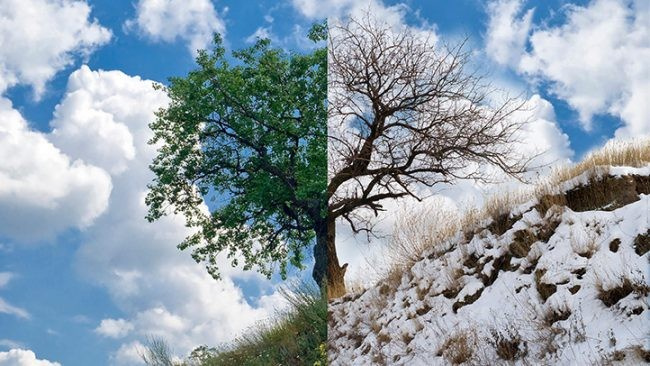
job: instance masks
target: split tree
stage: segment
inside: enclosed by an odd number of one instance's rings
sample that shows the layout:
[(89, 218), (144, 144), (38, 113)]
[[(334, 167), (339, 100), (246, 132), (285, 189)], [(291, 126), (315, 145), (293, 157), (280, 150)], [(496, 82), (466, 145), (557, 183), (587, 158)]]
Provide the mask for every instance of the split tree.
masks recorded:
[[(369, 16), (332, 25), (327, 49), (321, 48), (307, 54), (291, 54), (271, 47), (266, 39), (247, 49), (233, 53), (236, 63), (228, 59), (218, 36), (212, 52), (200, 51), (197, 61), (199, 67), (184, 78), (171, 78), (169, 86), (161, 87), (170, 97), (169, 107), (160, 110), (151, 126), (159, 153), (151, 166), (155, 176), (145, 203), (149, 205), (148, 220), (156, 220), (171, 211), (185, 215), (187, 225), (196, 231), (178, 246), (182, 249), (191, 248), (194, 260), (205, 263), (212, 276), (219, 278), (219, 255), (224, 252), (234, 266), (241, 260), (244, 269), (256, 269), (269, 276), (276, 270), (286, 276), (288, 263), (302, 269), (305, 249), (315, 243), (313, 278), (335, 298), (345, 293), (345, 266), (339, 263), (335, 243), (336, 220), (345, 220), (355, 233), (372, 231), (371, 217), (382, 211), (384, 201), (411, 196), (419, 199), (416, 186), (452, 183), (457, 179), (486, 179), (482, 165), (491, 165), (513, 176), (523, 172), (527, 164), (511, 147), (522, 124), (511, 117), (524, 103), (508, 97), (496, 104), (493, 90), (480, 74), (468, 70), (469, 54), (461, 44), (452, 47), (441, 45), (408, 28), (394, 29)], [(325, 24), (313, 28), (311, 38), (316, 41), (325, 39), (327, 32)]]

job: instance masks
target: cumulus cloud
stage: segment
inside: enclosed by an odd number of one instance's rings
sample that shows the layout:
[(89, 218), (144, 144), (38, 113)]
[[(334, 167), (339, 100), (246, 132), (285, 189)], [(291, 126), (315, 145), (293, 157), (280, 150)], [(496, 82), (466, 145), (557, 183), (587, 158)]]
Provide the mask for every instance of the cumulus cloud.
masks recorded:
[(533, 13), (534, 9), (529, 9), (519, 18), (518, 18), (523, 6), (523, 0), (500, 0), (489, 3), (487, 8), (489, 19), (486, 41), (486, 53), (498, 63), (504, 65), (516, 65), (523, 54), (525, 50), (525, 45), (531, 26)]
[[(155, 117), (153, 112), (169, 103), (163, 91), (152, 89), (152, 82), (127, 75), (119, 71), (94, 71), (84, 66), (70, 75), (66, 94), (56, 110), (51, 138), (64, 153), (72, 158), (90, 162), (110, 172), (113, 185), (106, 212), (84, 231), (83, 244), (77, 253), (76, 266), (83, 277), (106, 288), (114, 301), (125, 315), (122, 319), (105, 319), (95, 328), (98, 334), (123, 339), (123, 346), (114, 353), (112, 360), (118, 364), (127, 364), (135, 343), (151, 335), (165, 338), (181, 356), (200, 344), (214, 344), (230, 340), (239, 332), (256, 321), (268, 317), (279, 302), (271, 295), (256, 306), (248, 304), (240, 288), (232, 281), (234, 277), (254, 279), (260, 275), (231, 268), (224, 263), (222, 281), (217, 282), (185, 252), (180, 252), (175, 246), (190, 233), (182, 217), (172, 215), (150, 224), (144, 219), (147, 209), (144, 199), (148, 185), (154, 177), (148, 166), (156, 154), (156, 147), (147, 143), (152, 133), (147, 126)], [(112, 135), (100, 131), (120, 131), (129, 139), (114, 139)], [(103, 148), (115, 152), (110, 158), (103, 155)]]
[(96, 333), (106, 337), (113, 338), (122, 338), (131, 332), (134, 328), (133, 324), (123, 319), (103, 319), (98, 327), (94, 330)]
[(312, 19), (319, 18), (323, 18), (333, 16), (340, 16), (341, 14), (346, 12), (356, 4), (363, 3), (363, 1), (347, 0), (327, 0), (323, 1), (313, 0), (292, 0), (293, 6), (304, 16)]
[(160, 107), (166, 103), (166, 97), (158, 93), (151, 93), (152, 82), (144, 82), (139, 77), (127, 78), (121, 73), (98, 71), (106, 85), (113, 83), (119, 84), (121, 88), (106, 88), (94, 82), (94, 75), (86, 65), (70, 76), (64, 100), (56, 108), (52, 124), (51, 140), (64, 152), (70, 156), (78, 157), (115, 175), (123, 172), (135, 157), (136, 152), (132, 135), (129, 126), (142, 125), (142, 121), (150, 122), (153, 118), (150, 110), (139, 108), (142, 104)]
[(81, 160), (72, 160), (58, 149), (49, 139), (48, 135), (30, 129), (28, 123), (12, 105), (11, 101), (1, 96), (8, 88), (19, 84), (31, 86), (37, 98), (43, 93), (47, 82), (60, 70), (72, 64), (76, 56), (87, 57), (93, 50), (111, 40), (111, 32), (90, 18), (90, 6), (84, 1), (0, 0), (0, 107), (0, 236), (19, 241), (34, 241), (47, 239), (69, 227), (85, 228), (106, 208), (111, 188), (110, 177), (104, 171)]
[(57, 362), (54, 362), (42, 359), (37, 359), (35, 354), (32, 350), (18, 349), (12, 349), (5, 352), (0, 352), (0, 366), (61, 366), (61, 364)]
[(74, 57), (78, 55), (86, 57), (94, 50), (110, 40), (111, 32), (102, 26), (95, 20), (90, 18), (90, 7), (85, 0), (66, 1), (32, 0), (0, 0), (0, 62), (0, 94), (10, 87), (19, 84), (31, 85), (37, 98), (44, 92), (46, 82), (54, 76), (56, 72), (73, 63)]
[(136, 5), (136, 15), (134, 19), (128, 20), (125, 24), (126, 29), (136, 29), (145, 37), (155, 42), (173, 42), (180, 39), (188, 43), (189, 51), (195, 54), (198, 49), (204, 49), (210, 44), (214, 32), (224, 34), (226, 30), (225, 24), (218, 14), (210, 0), (139, 0)]
[(143, 344), (138, 341), (133, 341), (131, 342), (122, 344), (117, 351), (112, 354), (110, 358), (111, 365), (125, 366), (138, 365), (144, 365), (141, 355), (146, 348)]
[(30, 130), (27, 123), (6, 98), (0, 97), (0, 234), (17, 240), (32, 241), (47, 238), (68, 227), (84, 228), (91, 224), (106, 208), (111, 188), (110, 178), (106, 172), (81, 160), (72, 160), (49, 141), (46, 135)]
[[(564, 21), (560, 24), (533, 27), (527, 38), (531, 48), (527, 52), (521, 42), (505, 43), (504, 48), (512, 47), (502, 53), (522, 56), (512, 67), (521, 74), (536, 82), (548, 82), (554, 94), (565, 101), (578, 112), (581, 125), (586, 130), (592, 129), (592, 119), (595, 115), (607, 114), (620, 118), (625, 125), (615, 132), (617, 137), (627, 137), (650, 134), (650, 111), (646, 102), (650, 97), (650, 65), (646, 61), (650, 56), (650, 9), (645, 1), (619, 0), (593, 0), (584, 6), (570, 5), (565, 7)], [(516, 0), (493, 3), (492, 8), (503, 6), (517, 10), (513, 12), (490, 12), (490, 24), (519, 24), (518, 37), (528, 28), (530, 10), (517, 20), (521, 2)], [(498, 31), (487, 34), (487, 39), (498, 38)], [(491, 52), (498, 62), (499, 53)]]
[(531, 163), (531, 167), (538, 167), (547, 166), (551, 164), (568, 163), (574, 154), (570, 146), (569, 137), (561, 130), (557, 124), (553, 105), (548, 101), (536, 94), (529, 98), (524, 104), (522, 109), (514, 113), (512, 117), (516, 120), (526, 122), (516, 138), (518, 141), (516, 145), (516, 150), (525, 156), (531, 157), (535, 157)]
[[(292, 0), (293, 7), (297, 10), (304, 16), (310, 19), (321, 19), (326, 18), (343, 19), (347, 17), (362, 18), (370, 14), (374, 18), (392, 27), (397, 28), (409, 26), (406, 22), (405, 17), (410, 9), (404, 2), (400, 2), (393, 5), (387, 5), (381, 0), (367, 0), (363, 1), (353, 0)], [(420, 30), (433, 36), (433, 27), (427, 24), (421, 24), (416, 26), (410, 26), (414, 30)]]

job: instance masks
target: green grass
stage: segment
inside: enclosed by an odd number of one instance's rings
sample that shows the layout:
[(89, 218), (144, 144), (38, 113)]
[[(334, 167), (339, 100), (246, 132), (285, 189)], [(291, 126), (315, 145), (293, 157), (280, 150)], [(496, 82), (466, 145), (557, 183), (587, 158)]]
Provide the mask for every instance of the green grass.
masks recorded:
[[(170, 357), (160, 357), (161, 352), (169, 354), (168, 348), (158, 340), (152, 340), (143, 356), (147, 364), (153, 366), (199, 366), (244, 365), (255, 366), (260, 365), (281, 365), (285, 366), (312, 365), (322, 366), (326, 364), (327, 316), (327, 300), (321, 294), (320, 290), (313, 286), (302, 285), (291, 289), (286, 289), (282, 292), (290, 305), (288, 310), (277, 314), (272, 318), (249, 329), (241, 336), (229, 344), (214, 348), (202, 347), (194, 351), (188, 360), (181, 363), (174, 363), (170, 361)], [(165, 360), (160, 363), (156, 360)]]

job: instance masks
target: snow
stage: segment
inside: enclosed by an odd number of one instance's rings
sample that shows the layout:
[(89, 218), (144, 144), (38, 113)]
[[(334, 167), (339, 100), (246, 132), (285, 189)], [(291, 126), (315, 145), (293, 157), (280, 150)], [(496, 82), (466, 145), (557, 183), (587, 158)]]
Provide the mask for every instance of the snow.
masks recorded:
[[(638, 256), (634, 246), (634, 240), (650, 231), (650, 195), (640, 194), (639, 200), (614, 210), (575, 212), (566, 207), (542, 216), (530, 202), (513, 210), (523, 216), (501, 236), (486, 231), (476, 234), (468, 243), (458, 234), (452, 250), (442, 253), (431, 250), (393, 285), (387, 282), (369, 289), (356, 299), (344, 298), (331, 303), (329, 309), (332, 319), (329, 329), (330, 365), (449, 365), (446, 348), (460, 334), (467, 334), (472, 341), (474, 352), (468, 364), (486, 364), (505, 363), (496, 352), (497, 339), (520, 339), (518, 354), (512, 364), (589, 365), (607, 363), (635, 365), (643, 363), (642, 352), (650, 353), (649, 268), (650, 252)], [(548, 240), (533, 242), (525, 258), (510, 258), (510, 266), (498, 266), (497, 259), (506, 257), (516, 231), (528, 229), (534, 232), (551, 224), (558, 225)], [(650, 175), (650, 166), (643, 168), (611, 167), (599, 169), (598, 174), (623, 175)], [(631, 284), (633, 290), (608, 306), (601, 298), (605, 292), (621, 288)], [(588, 182), (594, 173), (587, 172), (560, 186), (565, 190)], [(544, 302), (538, 289), (539, 284), (554, 287)], [(495, 270), (499, 273), (492, 283), (489, 279)], [(478, 259), (476, 263), (466, 262), (471, 255)]]

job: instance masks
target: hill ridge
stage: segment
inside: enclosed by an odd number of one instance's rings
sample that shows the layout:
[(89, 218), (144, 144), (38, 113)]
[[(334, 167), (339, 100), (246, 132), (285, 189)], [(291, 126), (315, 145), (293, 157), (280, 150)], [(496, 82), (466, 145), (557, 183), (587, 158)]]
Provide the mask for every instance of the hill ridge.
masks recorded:
[(401, 273), (394, 273), (380, 284), (361, 293), (348, 295), (329, 304), (329, 360), (332, 365), (398, 364), (417, 365), (476, 364), (606, 364), (611, 363), (634, 364), (650, 361), (648, 298), (650, 284), (647, 272), (650, 244), (650, 165), (641, 167), (594, 167), (496, 218), (482, 222), (475, 230), (460, 231), (447, 240), (423, 252), (420, 260)]

